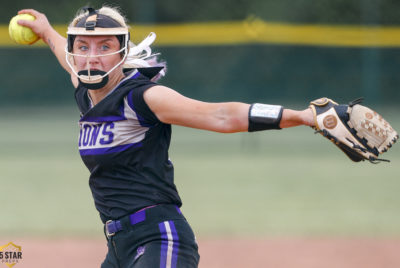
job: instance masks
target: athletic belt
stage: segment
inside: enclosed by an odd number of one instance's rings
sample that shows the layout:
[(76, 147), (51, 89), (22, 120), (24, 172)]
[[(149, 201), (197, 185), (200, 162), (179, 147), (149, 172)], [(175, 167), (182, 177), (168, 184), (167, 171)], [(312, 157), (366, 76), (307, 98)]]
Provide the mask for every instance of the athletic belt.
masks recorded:
[(166, 205), (156, 205), (147, 207), (136, 212), (132, 214), (125, 216), (119, 220), (108, 220), (105, 224), (105, 233), (108, 238), (115, 235), (118, 232), (123, 230), (124, 226), (123, 222), (128, 222), (132, 226), (145, 221), (148, 218), (155, 218), (156, 215), (160, 213), (163, 214), (166, 210), (170, 210), (176, 213), (176, 211), (179, 215), (183, 215), (178, 206), (174, 205)]

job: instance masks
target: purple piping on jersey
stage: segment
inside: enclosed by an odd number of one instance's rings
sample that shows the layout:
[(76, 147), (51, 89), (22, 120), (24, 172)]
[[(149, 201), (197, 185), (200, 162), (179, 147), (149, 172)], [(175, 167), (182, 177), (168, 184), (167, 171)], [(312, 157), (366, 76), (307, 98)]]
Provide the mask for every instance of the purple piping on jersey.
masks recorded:
[(124, 151), (130, 148), (137, 148), (142, 146), (143, 144), (140, 142), (136, 143), (128, 144), (112, 147), (102, 148), (88, 149), (84, 149), (80, 150), (79, 149), (80, 155), (84, 156), (85, 155), (97, 155), (113, 153), (120, 152)]
[(128, 99), (128, 104), (129, 106), (135, 113), (141, 126), (146, 127), (152, 127), (152, 125), (145, 122), (145, 119), (137, 112), (133, 103), (133, 90), (131, 90), (128, 95), (127, 97)]
[(80, 122), (84, 121), (85, 122), (111, 122), (125, 120), (127, 119), (123, 116), (107, 116), (105, 117), (84, 117), (80, 119)]
[[(124, 114), (124, 108), (123, 103), (120, 107), (121, 116), (115, 116), (95, 117), (86, 117), (83, 115), (79, 121), (82, 122), (82, 121), (93, 122), (106, 122), (117, 121), (126, 120), (126, 118)], [(138, 77), (139, 77), (140, 74), (137, 70), (137, 73), (131, 77), (126, 80), (135, 79)], [(116, 90), (125, 80), (123, 80), (116, 86), (114, 90), (112, 90), (109, 94)], [(93, 108), (93, 106), (89, 107), (92, 108)], [(107, 94), (106, 98), (108, 96)]]
[(135, 78), (139, 77), (140, 73), (138, 70), (137, 73), (130, 78), (128, 79), (137, 79)]
[(120, 114), (122, 115), (115, 115), (100, 117), (86, 117), (84, 116), (78, 121), (83, 122), (110, 122), (126, 120), (128, 119), (125, 116), (124, 109), (124, 105), (122, 104), (119, 108)]

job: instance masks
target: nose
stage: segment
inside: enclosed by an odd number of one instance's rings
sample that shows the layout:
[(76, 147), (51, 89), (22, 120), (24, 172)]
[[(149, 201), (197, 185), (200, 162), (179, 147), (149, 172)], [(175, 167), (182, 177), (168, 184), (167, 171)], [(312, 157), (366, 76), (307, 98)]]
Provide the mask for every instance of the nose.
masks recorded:
[(87, 62), (91, 65), (99, 63), (98, 55), (96, 50), (94, 49), (90, 49), (88, 55), (88, 57)]
[(88, 50), (88, 55), (92, 57), (96, 56), (98, 54), (96, 49), (92, 47)]

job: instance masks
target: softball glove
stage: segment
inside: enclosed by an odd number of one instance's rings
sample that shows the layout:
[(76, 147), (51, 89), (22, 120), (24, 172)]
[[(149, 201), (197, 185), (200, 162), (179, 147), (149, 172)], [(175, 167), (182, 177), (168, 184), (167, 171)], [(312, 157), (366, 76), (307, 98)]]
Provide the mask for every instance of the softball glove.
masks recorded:
[(330, 99), (324, 97), (311, 102), (309, 107), (313, 110), (315, 124), (314, 129), (319, 133), (330, 140), (336, 145), (353, 161), (357, 162), (367, 160), (373, 163), (381, 161), (385, 161), (389, 162), (389, 160), (377, 158), (379, 155), (385, 152), (398, 140), (399, 136), (386, 120), (383, 119), (379, 114), (367, 107), (360, 105), (362, 98), (356, 100), (351, 102), (347, 105), (340, 105)]

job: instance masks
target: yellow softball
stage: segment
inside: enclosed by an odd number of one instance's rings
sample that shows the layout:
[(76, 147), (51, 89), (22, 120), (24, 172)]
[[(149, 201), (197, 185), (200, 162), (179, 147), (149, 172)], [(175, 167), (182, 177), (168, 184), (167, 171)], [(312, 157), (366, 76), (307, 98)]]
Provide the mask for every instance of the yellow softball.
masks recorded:
[(32, 44), (36, 42), (39, 38), (29, 27), (25, 27), (18, 24), (17, 21), (20, 20), (28, 20), (32, 21), (36, 19), (35, 17), (29, 14), (21, 14), (14, 16), (11, 20), (9, 24), (9, 34), (12, 40), (19, 44)]

